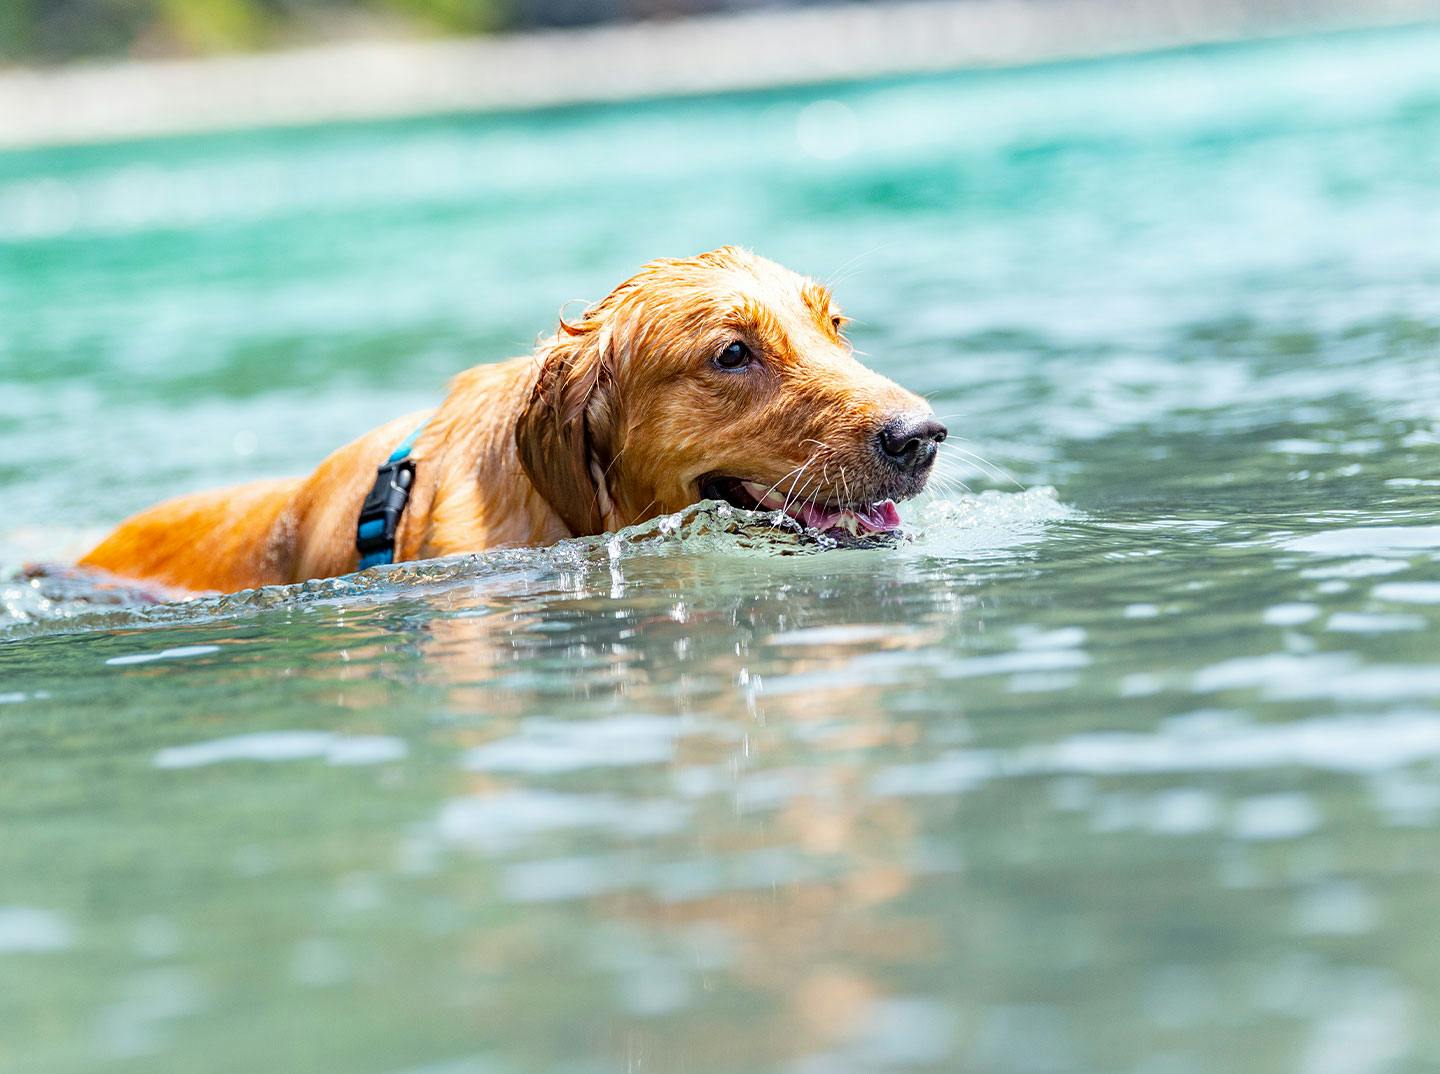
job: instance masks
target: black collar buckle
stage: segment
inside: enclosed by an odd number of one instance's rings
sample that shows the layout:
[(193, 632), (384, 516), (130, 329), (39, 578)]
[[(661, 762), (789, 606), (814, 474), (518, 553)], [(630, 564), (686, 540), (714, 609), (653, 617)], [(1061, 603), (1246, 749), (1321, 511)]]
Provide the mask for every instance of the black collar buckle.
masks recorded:
[(378, 468), (376, 481), (362, 504), (358, 521), (356, 546), (362, 557), (377, 552), (391, 553), (398, 524), (407, 504), (414, 479), (415, 462), (408, 458), (386, 462)]

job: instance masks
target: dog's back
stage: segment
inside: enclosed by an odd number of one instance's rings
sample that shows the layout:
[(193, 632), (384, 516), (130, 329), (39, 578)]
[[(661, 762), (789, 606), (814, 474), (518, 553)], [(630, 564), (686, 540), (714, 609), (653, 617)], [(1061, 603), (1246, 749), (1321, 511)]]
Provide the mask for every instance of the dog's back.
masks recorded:
[(286, 478), (259, 481), (233, 487), (195, 493), (168, 500), (129, 518), (80, 561), (79, 565), (133, 578), (145, 578), (185, 589), (230, 591), (287, 581), (288, 551), (283, 546), (284, 514), (290, 506), (304, 479)]
[(306, 578), (332, 576), (356, 568), (355, 523), (361, 500), (375, 478), (375, 468), (425, 415), (414, 412), (388, 422), (332, 453), (308, 476), (266, 480), (190, 494), (166, 501), (129, 518), (78, 563), (82, 566), (189, 590), (231, 592), (264, 585), (292, 583)]

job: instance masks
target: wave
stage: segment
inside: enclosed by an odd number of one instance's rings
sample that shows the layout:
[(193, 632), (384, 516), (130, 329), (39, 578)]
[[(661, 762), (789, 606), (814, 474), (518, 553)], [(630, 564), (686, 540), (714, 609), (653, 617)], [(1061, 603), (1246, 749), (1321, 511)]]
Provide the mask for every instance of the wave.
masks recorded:
[(566, 540), (549, 547), (501, 549), (377, 567), (344, 576), (177, 600), (163, 590), (74, 568), (56, 566), (35, 568), (0, 583), (0, 640), (55, 634), (194, 624), (249, 615), (280, 607), (299, 607), (338, 602), (351, 606), (384, 603), (400, 595), (434, 592), (520, 571), (528, 584), (650, 557), (696, 556), (761, 558), (812, 556), (833, 552), (991, 558), (1040, 539), (1048, 523), (1076, 517), (1047, 486), (1016, 493), (988, 492), (955, 499), (931, 499), (906, 512), (917, 516), (898, 538), (844, 544), (803, 528), (784, 514), (742, 511), (722, 503), (707, 502), (610, 534)]

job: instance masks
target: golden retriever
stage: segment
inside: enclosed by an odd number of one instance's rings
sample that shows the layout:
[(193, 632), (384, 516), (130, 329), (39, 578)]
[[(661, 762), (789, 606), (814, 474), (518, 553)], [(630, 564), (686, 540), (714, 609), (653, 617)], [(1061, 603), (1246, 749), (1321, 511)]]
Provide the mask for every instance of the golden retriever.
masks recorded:
[(534, 354), (462, 372), (437, 411), (400, 417), (331, 454), (309, 477), (274, 479), (172, 499), (128, 519), (80, 561), (82, 566), (182, 589), (224, 591), (338, 575), (357, 570), (356, 520), (381, 463), (423, 421), (411, 454), (414, 484), (394, 535), (394, 560), (411, 560), (506, 546), (536, 546), (624, 527), (708, 498), (751, 509), (781, 509), (808, 528), (866, 536), (899, 528), (894, 502), (922, 490), (945, 431), (925, 401), (858, 363), (842, 332), (845, 322), (826, 287), (747, 251), (729, 246), (690, 258), (655, 260), (538, 346)]

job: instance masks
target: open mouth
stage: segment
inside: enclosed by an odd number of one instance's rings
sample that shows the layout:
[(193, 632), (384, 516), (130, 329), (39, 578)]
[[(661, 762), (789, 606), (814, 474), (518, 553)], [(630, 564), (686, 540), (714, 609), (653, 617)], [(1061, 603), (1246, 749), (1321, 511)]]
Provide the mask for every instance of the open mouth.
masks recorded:
[(847, 535), (857, 537), (895, 533), (901, 525), (897, 508), (893, 500), (887, 499), (860, 505), (831, 505), (805, 501), (790, 504), (786, 495), (762, 483), (724, 476), (710, 476), (700, 480), (700, 491), (703, 498), (722, 501), (741, 509), (753, 511), (781, 511), (805, 527), (830, 536)]

